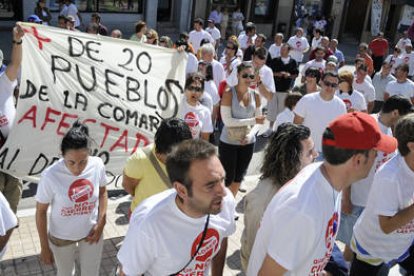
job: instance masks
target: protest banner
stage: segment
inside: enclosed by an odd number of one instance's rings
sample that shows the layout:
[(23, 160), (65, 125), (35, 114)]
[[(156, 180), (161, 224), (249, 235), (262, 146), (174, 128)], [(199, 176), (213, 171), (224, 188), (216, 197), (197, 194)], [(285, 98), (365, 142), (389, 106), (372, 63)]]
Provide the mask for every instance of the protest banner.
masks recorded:
[(92, 145), (92, 155), (101, 157), (105, 163), (108, 175), (120, 175), (127, 157), (143, 146), (151, 142), (162, 119), (176, 116), (184, 85), (186, 58), (185, 53), (179, 53), (175, 50), (129, 41), (65, 30), (36, 24), (21, 23), (25, 33), (23, 44), (22, 76), (16, 116), (12, 129), (5, 144), (0, 150), (0, 170), (21, 178), (32, 180), (37, 178), (42, 171), (59, 159), (61, 140), (76, 119), (88, 125), (90, 134), (94, 141)]

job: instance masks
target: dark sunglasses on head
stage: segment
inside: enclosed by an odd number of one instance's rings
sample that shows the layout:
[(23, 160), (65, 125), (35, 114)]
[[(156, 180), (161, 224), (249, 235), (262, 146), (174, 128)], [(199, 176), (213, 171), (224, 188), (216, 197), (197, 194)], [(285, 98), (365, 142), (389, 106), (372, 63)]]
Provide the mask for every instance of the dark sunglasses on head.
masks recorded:
[(327, 81), (323, 81), (324, 84), (329, 87), (336, 88), (338, 87), (338, 84), (336, 83), (332, 83)]
[(187, 89), (187, 90), (200, 93), (204, 91), (203, 90), (201, 87), (195, 86), (189, 86)]
[(247, 79), (245, 78), (249, 78), (253, 80), (254, 78), (255, 80), (255, 75), (254, 74), (250, 74), (244, 73), (246, 74), (242, 74), (242, 78)]

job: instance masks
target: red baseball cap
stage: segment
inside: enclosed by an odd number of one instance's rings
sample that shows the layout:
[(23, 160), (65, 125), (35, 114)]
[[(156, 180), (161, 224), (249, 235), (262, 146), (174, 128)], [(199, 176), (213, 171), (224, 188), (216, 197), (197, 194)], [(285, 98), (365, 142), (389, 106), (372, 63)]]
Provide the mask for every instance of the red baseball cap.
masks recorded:
[(379, 128), (378, 124), (374, 118), (366, 113), (358, 112), (353, 112), (342, 115), (338, 117), (327, 126), (332, 132), (334, 136), (334, 139), (324, 138), (321, 144), (335, 147), (354, 150), (364, 150), (375, 149), (387, 153), (391, 153), (395, 151), (397, 147), (397, 140), (393, 137), (383, 134)]

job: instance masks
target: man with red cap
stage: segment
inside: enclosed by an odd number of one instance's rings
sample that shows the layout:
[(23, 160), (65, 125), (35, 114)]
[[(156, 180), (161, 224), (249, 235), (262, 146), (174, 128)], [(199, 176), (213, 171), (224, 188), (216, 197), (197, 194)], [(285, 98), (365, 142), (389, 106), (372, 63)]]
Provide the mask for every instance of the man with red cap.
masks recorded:
[(285, 275), (288, 271), (290, 275), (322, 275), (331, 256), (339, 223), (341, 207), (341, 191), (360, 179), (367, 176), (375, 160), (377, 150), (389, 153), (395, 151), (397, 143), (394, 138), (383, 134), (374, 118), (366, 113), (355, 112), (345, 114), (338, 117), (328, 125), (323, 135), (322, 142), (322, 150), (325, 158), (325, 162), (319, 162), (309, 165), (305, 168), (276, 194), (267, 208), (262, 219), (253, 248), (248, 266), (247, 275)]
[(367, 204), (365, 209), (359, 218), (354, 228), (354, 233), (350, 246), (356, 255), (352, 263), (350, 275), (376, 275), (385, 266), (390, 267), (397, 263), (407, 271), (407, 275), (414, 275), (414, 205), (413, 201), (414, 193), (414, 114), (409, 114), (400, 119), (395, 128), (394, 134), (398, 141), (398, 154), (382, 166), (376, 173), (368, 198)]

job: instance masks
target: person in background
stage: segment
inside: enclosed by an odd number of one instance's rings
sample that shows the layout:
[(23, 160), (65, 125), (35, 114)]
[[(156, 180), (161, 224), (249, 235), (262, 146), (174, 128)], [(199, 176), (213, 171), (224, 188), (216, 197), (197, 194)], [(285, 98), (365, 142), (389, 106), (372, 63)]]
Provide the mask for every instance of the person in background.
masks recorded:
[(374, 109), (375, 93), (375, 89), (373, 85), (372, 84), (372, 80), (370, 83), (367, 79), (368, 73), (368, 67), (364, 64), (362, 64), (357, 67), (356, 73), (356, 77), (354, 78), (353, 87), (356, 91), (358, 91), (364, 95), (367, 106), (367, 109), (368, 113), (372, 113), (373, 107)]
[(237, 36), (243, 31), (243, 22), (245, 18), (242, 12), (241, 11), (240, 7), (237, 7), (235, 11), (232, 14), (232, 28), (233, 32), (231, 32)]
[(403, 62), (401, 54), (401, 49), (396, 46), (395, 48), (394, 46), (394, 50), (392, 54), (388, 55), (384, 62), (386, 62), (392, 66), (391, 73), (393, 75), (395, 75), (395, 68)]
[(309, 60), (315, 59), (317, 50), (321, 47), (324, 49), (324, 54), (323, 58), (326, 62), (330, 56), (334, 55), (333, 51), (330, 48), (330, 39), (326, 36), (322, 36), (321, 39), (320, 46), (318, 46), (310, 52), (309, 56)]
[(256, 25), (252, 22), (247, 22), (245, 28), (245, 32), (240, 33), (238, 37), (239, 45), (240, 43), (240, 48), (243, 52), (244, 53), (247, 48), (254, 45), (257, 36), (256, 33)]
[(220, 83), (220, 82), (225, 79), (226, 74), (225, 73), (223, 65), (218, 61), (214, 58), (216, 54), (214, 46), (210, 43), (205, 43), (200, 49), (201, 60), (205, 62), (211, 63), (213, 68), (213, 78), (215, 83), (218, 88)]
[(220, 44), (221, 35), (220, 31), (215, 25), (215, 21), (212, 19), (208, 19), (207, 21), (208, 27), (204, 30), (207, 31), (209, 33), (214, 40), (216, 42), (212, 43), (215, 45), (216, 52)]
[(112, 30), (111, 35), (112, 38), (122, 39), (122, 34), (121, 30), (117, 29), (113, 29), (115, 30)]
[(215, 41), (211, 35), (205, 30), (203, 28), (204, 21), (200, 18), (196, 18), (193, 22), (193, 26), (194, 30), (192, 30), (189, 34), (189, 39), (188, 41), (193, 47), (196, 54), (201, 46), (202, 39), (203, 40), (204, 39), (208, 40), (214, 47)]
[[(219, 112), (220, 106), (220, 101), (221, 99), (218, 93), (218, 90), (214, 82), (213, 75), (213, 69), (211, 64), (201, 61), (198, 65), (198, 72), (203, 75), (204, 79), (204, 90), (203, 97), (208, 95), (211, 99), (212, 103), (212, 111), (211, 109), (212, 116), (212, 120), (213, 126), (215, 126), (216, 120)], [(237, 71), (237, 66), (235, 70)]]
[(256, 77), (254, 73), (254, 69), (251, 63), (243, 62), (237, 67), (238, 81), (237, 85), (232, 87), (227, 87), (222, 97), (221, 106), (221, 116), (224, 126), (220, 136), (219, 151), (220, 160), (226, 172), (226, 177), (225, 184), (232, 192), (234, 196), (236, 196), (253, 154), (254, 145), (256, 138), (255, 134), (256, 130), (253, 126), (257, 124), (263, 124), (265, 119), (261, 111), (260, 97), (254, 90), (250, 88)]
[(99, 29), (99, 25), (95, 23), (91, 23), (87, 26), (86, 31), (86, 33), (91, 34), (98, 35), (99, 33), (98, 34)]
[(225, 78), (227, 85), (232, 86), (238, 85), (237, 84), (237, 67), (241, 62), (241, 60), (236, 56), (238, 51), (239, 51), (239, 46), (237, 42), (238, 41), (231, 40), (229, 39), (226, 44), (226, 48), (224, 52), (224, 56), (222, 57), (220, 61), (222, 64), (225, 71)]
[(146, 37), (146, 41), (145, 43), (152, 45), (158, 45), (158, 32), (153, 29), (148, 29), (145, 35)]
[(212, 21), (214, 26), (216, 26), (218, 30), (220, 30), (220, 26), (222, 21), (222, 14), (219, 6), (213, 6), (212, 10), (208, 18), (208, 20), (210, 20)]
[[(57, 275), (71, 275), (75, 268), (75, 252), (79, 250), (79, 258), (81, 275), (98, 276), (103, 248), (103, 230), (106, 223), (107, 197), (106, 187), (107, 183), (105, 167), (101, 157), (90, 156), (92, 140), (87, 126), (76, 121), (63, 138), (60, 146), (62, 158), (49, 167), (42, 173), (35, 198), (36, 202), (36, 224), (39, 236), (41, 249), (40, 258), (41, 262), (47, 265), (55, 264), (57, 268)], [(49, 207), (52, 208), (48, 219), (47, 213)]]
[(31, 23), (42, 24), (43, 22), (37, 15), (33, 14), (34, 15), (30, 15), (27, 20), (27, 22)]
[(46, 6), (46, 0), (39, 0), (36, 4), (36, 6), (34, 10), (34, 14), (35, 14), (42, 20), (42, 24), (46, 25), (50, 25), (50, 20), (51, 22), (52, 18), (51, 14), (49, 10)]
[(304, 54), (308, 51), (310, 47), (306, 37), (303, 36), (303, 29), (301, 28), (297, 28), (294, 36), (290, 37), (287, 43), (291, 46), (292, 51), (291, 49), (290, 56), (294, 59), (295, 59), (298, 64), (302, 63)]
[(174, 47), (174, 43), (173, 42), (169, 36), (161, 36), (159, 40), (159, 44), (158, 45), (162, 47), (168, 48), (172, 48)]
[(337, 64), (338, 69), (344, 66), (345, 64), (345, 58), (343, 52), (337, 48), (338, 44), (339, 43), (337, 39), (332, 39), (330, 42), (330, 48), (335, 56), (336, 56), (338, 61), (338, 66)]
[(82, 22), (82, 18), (76, 6), (73, 2), (72, 0), (64, 0), (64, 5), (60, 13), (60, 15), (62, 15), (68, 18), (69, 18), (69, 16), (73, 17), (74, 21), (74, 28), (78, 29), (81, 26)]
[(397, 47), (401, 50), (401, 54), (404, 54), (405, 52), (405, 46), (406, 44), (410, 44), (412, 43), (410, 37), (409, 39), (408, 32), (404, 30), (403, 35), (398, 41), (396, 45), (396, 47)]
[(305, 82), (299, 86), (295, 86), (292, 90), (294, 92), (298, 92), (304, 95), (317, 92), (321, 90), (321, 88), (318, 84), (321, 78), (321, 72), (319, 68), (313, 67), (309, 67), (305, 72)]
[(336, 95), (343, 100), (346, 106), (348, 112), (353, 112), (358, 111), (367, 113), (367, 105), (364, 96), (359, 92), (353, 89), (353, 81), (354, 77), (351, 71), (344, 70), (339, 73), (339, 84), (338, 86), (339, 90), (337, 90)]
[(65, 16), (61, 15), (59, 15), (58, 18), (58, 23), (57, 27), (61, 28), (62, 29), (68, 29), (68, 20)]
[(319, 29), (315, 28), (313, 31), (313, 36), (311, 44), (311, 50), (313, 50), (317, 48), (315, 47), (321, 46), (322, 35), (322, 31)]
[(312, 59), (305, 63), (302, 69), (301, 73), (302, 77), (301, 79), (301, 83), (304, 83), (305, 79), (305, 73), (307, 69), (311, 67), (315, 67), (319, 69), (322, 72), (324, 72), (326, 64), (326, 60), (324, 59), (325, 53), (326, 55), (325, 48), (321, 46), (319, 46), (313, 51), (314, 55), (314, 59)]
[(404, 97), (411, 101), (413, 104), (414, 102), (414, 83), (410, 80), (408, 78), (408, 74), (409, 70), (408, 65), (404, 63), (404, 64), (399, 65), (396, 69), (396, 80), (394, 81), (390, 81), (387, 85), (384, 92), (384, 100), (386, 100), (390, 97), (394, 95), (399, 95)]
[(373, 113), (378, 113), (381, 109), (383, 105), (384, 101), (384, 97), (385, 89), (388, 83), (392, 81), (395, 81), (397, 79), (391, 74), (392, 66), (392, 65), (386, 61), (384, 61), (382, 65), (381, 69), (382, 70), (374, 74), (373, 80), (373, 84), (375, 91), (376, 96), (374, 104)]
[(1, 213), (0, 220), (0, 261), (1, 261), (7, 249), (7, 244), (13, 231), (17, 226), (18, 228), (18, 222), (17, 218), (3, 194), (0, 191), (0, 215)]
[(66, 17), (67, 19), (67, 29), (71, 31), (79, 32), (80, 30), (76, 28), (75, 27), (76, 20), (75, 19), (73, 16), (70, 15)]
[(192, 139), (191, 131), (189, 127), (183, 120), (176, 118), (170, 118), (162, 121), (154, 136), (154, 142), (138, 150), (128, 158), (124, 167), (122, 185), (125, 191), (133, 197), (129, 210), (129, 216), (142, 201), (151, 196), (164, 191), (172, 187), (167, 175), (165, 164), (167, 156), (171, 151), (174, 146), (185, 140)]
[[(265, 48), (265, 46), (267, 38), (264, 34), (261, 33), (257, 35), (253, 45), (251, 45), (245, 49), (243, 57), (243, 61), (248, 61), (252, 60), (252, 57), (256, 49), (261, 48)], [(266, 60), (266, 65), (270, 67), (271, 65), (272, 58), (268, 51), (267, 53)]]
[(228, 25), (229, 19), (229, 15), (227, 7), (223, 7), (222, 10), (222, 19), (220, 29), (222, 39), (226, 39), (226, 32)]
[(101, 17), (99, 13), (92, 13), (91, 18), (91, 23), (99, 24), (98, 25), (98, 33), (101, 35), (107, 36), (108, 35), (108, 31), (107, 27), (103, 25), (101, 21)]
[(297, 92), (293, 92), (289, 93), (285, 100), (285, 109), (280, 113), (277, 116), (273, 126), (273, 131), (276, 131), (279, 126), (284, 123), (293, 123), (295, 115), (293, 111), (297, 103), (303, 96), (301, 93)]
[(357, 57), (363, 58), (367, 67), (367, 71), (369, 76), (372, 76), (374, 72), (374, 66), (373, 61), (369, 53), (368, 52), (368, 44), (364, 43), (360, 43), (358, 48), (359, 54), (358, 52)]
[[(314, 143), (311, 138), (309, 128), (301, 125), (295, 125), (291, 123), (284, 123), (279, 126), (271, 138), (265, 152), (261, 169), (261, 176), (257, 185), (252, 191), (248, 193), (244, 199), (244, 227), (241, 238), (241, 247), (240, 254), (243, 271), (246, 271), (250, 255), (259, 225), (267, 206), (275, 194), (283, 185), (296, 176), (301, 169), (313, 162), (317, 154), (314, 148)], [(277, 171), (275, 168), (281, 168)]]
[(139, 42), (140, 43), (145, 43), (146, 41), (146, 37), (145, 35), (147, 31), (147, 27), (146, 22), (145, 22), (141, 20), (135, 24), (135, 32), (130, 38), (130, 40)]
[(389, 45), (388, 40), (384, 38), (384, 34), (385, 33), (381, 32), (369, 43), (369, 49), (371, 52), (372, 57), (373, 61), (374, 69), (375, 72), (379, 72), (381, 70), (382, 64), (385, 58), (388, 54)]
[(272, 60), (280, 56), (280, 50), (283, 43), (284, 36), (283, 33), (276, 33), (274, 37), (274, 42), (269, 48), (269, 50), (268, 50)]
[(409, 68), (408, 77), (408, 79), (412, 80), (413, 79), (414, 71), (414, 56), (413, 47), (411, 43), (407, 43), (405, 46), (405, 53), (401, 55), (401, 60), (402, 58), (403, 63), (407, 64)]

